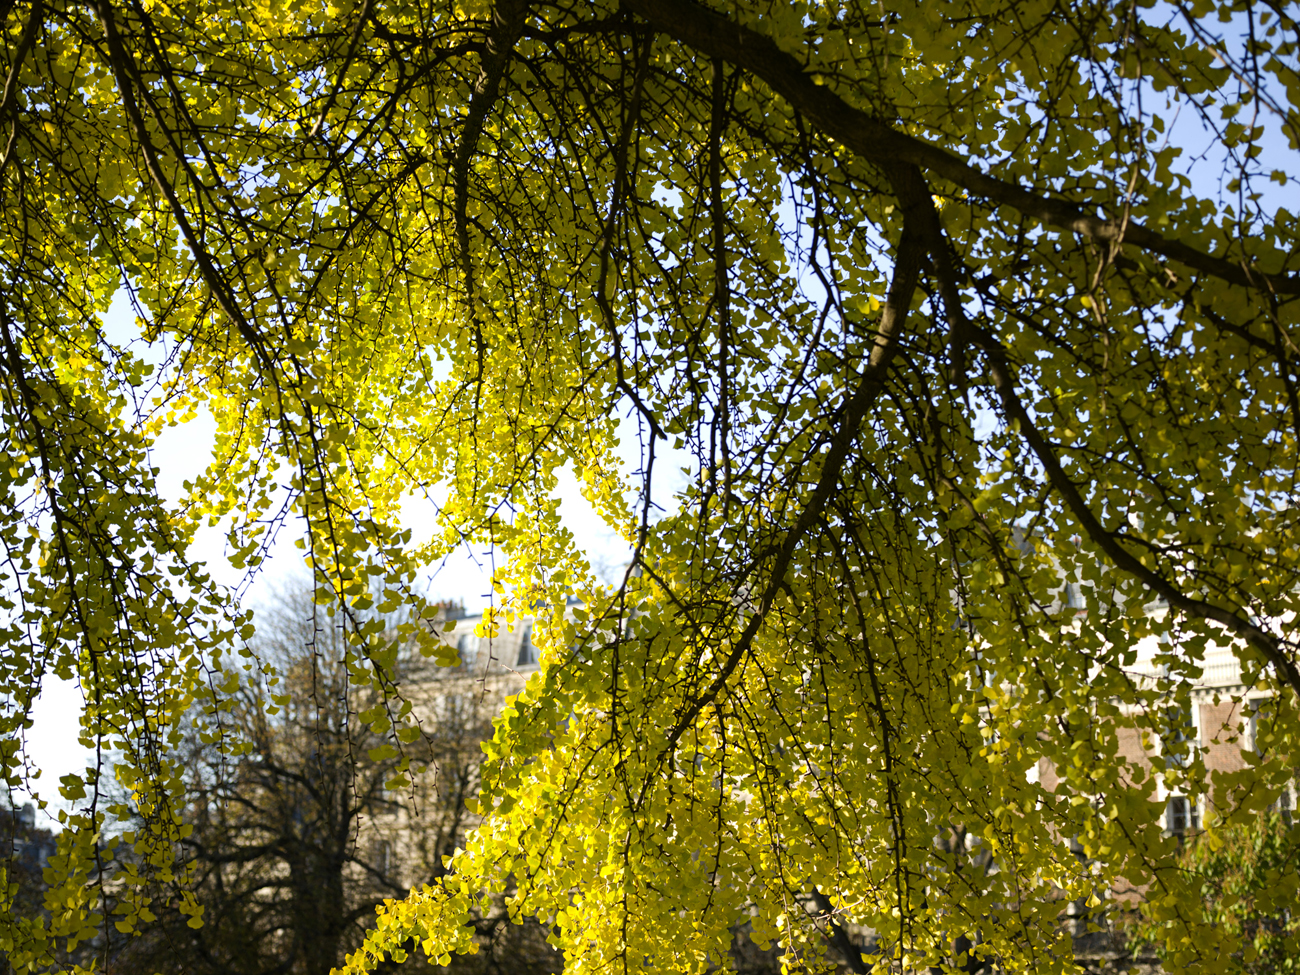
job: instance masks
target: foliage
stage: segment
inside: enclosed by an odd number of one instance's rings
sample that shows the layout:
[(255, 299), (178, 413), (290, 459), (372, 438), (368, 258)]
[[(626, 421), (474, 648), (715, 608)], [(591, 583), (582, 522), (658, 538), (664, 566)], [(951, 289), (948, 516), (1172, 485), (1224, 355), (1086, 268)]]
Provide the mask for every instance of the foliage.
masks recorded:
[[(1204, 909), (1203, 923), (1214, 925), (1225, 933), (1224, 948), (1232, 953), (1224, 970), (1245, 975), (1282, 975), (1300, 970), (1300, 916), (1295, 912), (1300, 881), (1292, 825), (1279, 811), (1258, 814), (1253, 821), (1212, 830), (1192, 836), (1180, 858), (1180, 866), (1188, 875), (1192, 888), (1199, 892)], [(1166, 933), (1174, 933), (1175, 951), (1180, 938), (1163, 923), (1159, 901), (1143, 905), (1143, 919), (1131, 928), (1130, 941), (1134, 944), (1163, 946)]]
[[(376, 696), (361, 716), (405, 776), (420, 732), (396, 678), (400, 647), (455, 663), (411, 579), (466, 541), (498, 547), (497, 596), (485, 633), (537, 608), (541, 672), (498, 721), (479, 802), (486, 819), (438, 882), (388, 906), (352, 970), (404, 955), (412, 938), (436, 961), (473, 945), (472, 909), (494, 890), (512, 890), (511, 911), (542, 920), (574, 972), (651, 967), (698, 972), (725, 962), (738, 919), (795, 966), (817, 967), (842, 921), (874, 930), (878, 967), (950, 965), (958, 942), (1010, 972), (1068, 968), (1057, 910), (1119, 879), (1156, 888), (1187, 924), (1170, 966), (1222, 968), (1224, 931), (1203, 923), (1151, 798), (1155, 774), (1243, 822), (1278, 795), (1297, 742), (1298, 476), (1297, 222), (1268, 190), (1295, 177), (1300, 98), (1295, 4), (1266, 0), (961, 0), (955, 3), (753, 0), (218, 2), (0, 0), (6, 82), (0, 100), (0, 406), (9, 460), (0, 466), (5, 583), (0, 680), (0, 759), (11, 782), (25, 776), (22, 734), (42, 678), (76, 676), (84, 689), (83, 742), (123, 753), (117, 774), (131, 801), (106, 811), (96, 776), (70, 776), (48, 924), (4, 918), (0, 938), (16, 968), (36, 968), (106, 923), (89, 867), (114, 816), (144, 816), (113, 925), (147, 923), (150, 884), (194, 884), (177, 861), (187, 784), (175, 752), (195, 708), (219, 752), (239, 756), (235, 691), (262, 679), (278, 708), (275, 668), (252, 650), (253, 620), (186, 552), (200, 525), (223, 525), (233, 563), (254, 573), (272, 537), (299, 528), (321, 604), (336, 609), (348, 639), (339, 666)], [(1168, 706), (1183, 707), (1211, 642), (1232, 643), (1246, 686), (1277, 693), (1272, 758), (1211, 782), (1199, 756), (1153, 768), (1119, 759), (1120, 736), (1156, 738)], [(622, 585), (599, 587), (553, 496), (564, 470), (633, 551)], [(176, 507), (159, 500), (151, 444), (201, 409), (216, 420), (217, 456)], [(416, 545), (399, 519), (410, 498), (437, 502), (438, 532)], [(138, 311), (136, 338), (109, 334), (102, 316), (122, 288)], [(1157, 679), (1133, 674), (1141, 640), (1158, 641)], [(392, 635), (371, 615), (405, 605), (413, 617)], [(661, 468), (682, 458), (688, 477), (670, 493)], [(1059, 770), (1053, 791), (1028, 774), (1045, 762)], [(934, 844), (941, 829), (973, 837), (959, 849)], [(1084, 615), (1058, 598), (1066, 581), (1082, 596)]]
[(0, 897), (0, 910), (28, 916), (38, 915), (44, 906), (44, 887), (42, 870), (48, 857), (55, 852), (53, 833), (36, 825), (33, 805), (27, 802), (20, 808), (13, 801), (13, 795), (6, 795), (3, 809), (0, 813), (0, 846), (5, 854), (0, 876)]

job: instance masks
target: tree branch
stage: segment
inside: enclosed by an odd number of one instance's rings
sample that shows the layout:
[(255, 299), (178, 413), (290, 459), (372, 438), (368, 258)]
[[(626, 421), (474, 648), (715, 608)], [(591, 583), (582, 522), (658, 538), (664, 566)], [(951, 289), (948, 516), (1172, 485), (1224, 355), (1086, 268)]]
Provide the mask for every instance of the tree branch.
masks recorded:
[(988, 355), (990, 377), (1008, 419), (1013, 421), (1043, 466), (1049, 481), (1091, 540), (1098, 545), (1115, 566), (1138, 580), (1167, 601), (1172, 608), (1194, 617), (1219, 623), (1262, 653), (1289, 685), (1300, 694), (1300, 670), (1287, 654), (1282, 640), (1231, 610), (1186, 595), (1162, 574), (1148, 567), (1103, 526), (1062, 466), (1058, 457), (1020, 398), (1004, 346), (996, 338), (967, 319), (952, 265), (938, 225), (930, 203), (933, 220), (924, 224), (930, 252), (934, 259), (945, 311), (954, 329), (973, 340)]
[(1128, 573), (1166, 600), (1172, 608), (1197, 618), (1217, 622), (1255, 648), (1276, 667), (1280, 675), (1296, 692), (1300, 694), (1300, 671), (1285, 651), (1283, 641), (1235, 612), (1186, 595), (1164, 576), (1148, 567), (1100, 523), (1075, 485), (1069, 478), (1052, 448), (1019, 398), (1002, 345), (979, 329), (971, 328), (976, 341), (989, 357), (990, 375), (1008, 418), (1018, 423), (1019, 431), (1044, 466), (1048, 479), (1089, 537), (1098, 545), (1117, 568)]
[(623, 5), (653, 24), (659, 31), (711, 58), (722, 58), (760, 78), (826, 134), (864, 158), (885, 168), (907, 163), (938, 176), (996, 204), (1007, 205), (1040, 222), (1102, 242), (1127, 242), (1233, 284), (1288, 294), (1300, 293), (1300, 275), (1268, 275), (1240, 262), (1213, 257), (1183, 243), (1166, 238), (1133, 221), (1110, 220), (1085, 213), (1069, 201), (1039, 195), (1020, 186), (983, 173), (946, 150), (906, 134), (846, 102), (829, 87), (817, 83), (794, 57), (780, 48), (770, 37), (735, 23), (723, 15), (690, 0), (623, 0)]
[(829, 929), (831, 941), (842, 954), (849, 969), (856, 975), (868, 975), (872, 968), (865, 961), (863, 952), (853, 941), (844, 927), (836, 918), (836, 912), (828, 897), (818, 887), (813, 887), (811, 893), (812, 899), (817, 909), (822, 915)]
[(334, 105), (344, 82), (345, 77), (354, 60), (358, 45), (366, 23), (369, 18), (372, 0), (362, 0), (361, 6), (356, 23), (350, 37), (343, 64), (329, 92), (326, 102), (309, 134), (309, 138), (315, 138), (324, 125), (328, 114)]
[(135, 94), (131, 61), (123, 46), (114, 18), (111, 0), (98, 0), (97, 9), (103, 28), (111, 65), (127, 116), (140, 144), (148, 172), (167, 202), (208, 286), (222, 309), (236, 326), (259, 360), (269, 368), (271, 363), (258, 334), (243, 314), (234, 294), (190, 222), (173, 186), (163, 173), (157, 151), (153, 145)]
[(921, 228), (930, 207), (929, 190), (916, 167), (898, 167), (889, 173), (904, 216), (902, 232), (897, 249), (893, 275), (874, 345), (856, 388), (841, 409), (813, 495), (788, 533), (775, 557), (756, 612), (752, 614), (715, 679), (686, 709), (669, 734), (662, 754), (668, 755), (702, 710), (715, 700), (749, 649), (782, 587), (799, 544), (818, 520), (837, 489), (839, 477), (868, 412), (883, 391), (889, 368), (897, 351), (905, 322), (916, 289), (927, 239)]
[[(0, 119), (4, 118), (12, 109), (17, 89), (17, 79), (25, 60), (33, 45), (37, 31), (41, 25), (44, 12), (44, 0), (37, 0), (25, 25), (16, 50), (0, 101)], [(7, 10), (4, 17), (0, 17), (0, 25), (7, 17)]]
[(511, 60), (513, 49), (523, 31), (527, 3), (520, 0), (499, 0), (492, 10), (492, 24), (482, 59), (480, 73), (471, 96), (463, 133), (452, 166), (454, 186), (454, 207), (456, 232), (468, 302), (473, 303), (473, 263), (470, 255), (468, 217), (467, 213), (469, 168), (489, 112), (496, 100), (502, 78)]

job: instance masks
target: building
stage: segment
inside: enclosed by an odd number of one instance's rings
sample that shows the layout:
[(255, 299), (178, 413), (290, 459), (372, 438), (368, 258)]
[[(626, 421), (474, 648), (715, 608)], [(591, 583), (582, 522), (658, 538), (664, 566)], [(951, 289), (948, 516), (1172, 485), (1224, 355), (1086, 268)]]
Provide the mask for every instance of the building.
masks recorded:
[[(1201, 791), (1193, 796), (1190, 790), (1168, 790), (1158, 775), (1151, 780), (1156, 798), (1163, 803), (1163, 822), (1167, 833), (1180, 835), (1200, 830), (1212, 808), (1225, 799), (1214, 792), (1215, 773), (1240, 771), (1251, 766), (1254, 755), (1267, 753), (1266, 730), (1272, 694), (1245, 684), (1236, 654), (1228, 643), (1210, 645), (1201, 664), (1202, 674), (1185, 689), (1188, 708), (1174, 703), (1173, 684), (1154, 660), (1161, 645), (1152, 638), (1139, 645), (1139, 658), (1131, 672), (1136, 680), (1153, 689), (1170, 686), (1170, 703), (1153, 723), (1161, 728), (1160, 734), (1146, 737), (1137, 728), (1119, 728), (1119, 754), (1130, 763), (1150, 770), (1161, 760), (1187, 765), (1198, 752), (1208, 774)], [(1293, 779), (1278, 799), (1277, 806), (1287, 816), (1297, 805), (1300, 779)], [(1046, 759), (1039, 761), (1039, 782), (1049, 791), (1059, 784), (1055, 770)], [(1167, 609), (1158, 603), (1149, 608), (1152, 613), (1163, 614)]]

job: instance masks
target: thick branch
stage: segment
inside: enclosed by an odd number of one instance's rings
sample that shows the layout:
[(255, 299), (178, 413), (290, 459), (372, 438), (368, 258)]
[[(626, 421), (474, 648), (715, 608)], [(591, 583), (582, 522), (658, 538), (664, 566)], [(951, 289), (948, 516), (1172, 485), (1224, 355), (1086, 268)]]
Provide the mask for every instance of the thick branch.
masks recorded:
[(624, 6), (652, 23), (657, 29), (709, 57), (724, 59), (760, 78), (825, 133), (863, 158), (887, 168), (909, 163), (999, 205), (1007, 205), (1036, 220), (1102, 242), (1124, 241), (1233, 284), (1291, 294), (1300, 293), (1300, 275), (1267, 275), (1241, 263), (1214, 257), (1180, 242), (1167, 239), (1133, 221), (1109, 220), (1085, 213), (1069, 201), (1043, 196), (980, 171), (946, 150), (905, 134), (846, 102), (829, 87), (817, 84), (794, 57), (784, 51), (771, 39), (691, 0), (623, 0)]
[[(4, 118), (12, 109), (17, 90), (17, 80), (25, 60), (33, 45), (44, 14), (44, 5), (42, 0), (36, 0), (18, 44), (0, 101), (0, 119)], [(8, 10), (0, 20), (0, 25), (7, 19)]]
[(1084, 530), (1118, 569), (1131, 575), (1167, 601), (1172, 608), (1195, 617), (1219, 623), (1260, 651), (1275, 667), (1288, 684), (1300, 694), (1300, 671), (1285, 651), (1283, 641), (1235, 612), (1186, 595), (1164, 576), (1150, 568), (1124, 546), (1101, 523), (1062, 466), (1057, 455), (1020, 399), (1003, 344), (968, 320), (937, 214), (927, 199), (930, 218), (921, 224), (927, 248), (933, 259), (944, 309), (955, 331), (979, 345), (989, 357), (989, 373), (1008, 419), (1013, 421), (1044, 467), (1049, 481)]
[(469, 168), (489, 112), (496, 100), (502, 78), (511, 60), (513, 49), (523, 31), (527, 4), (518, 0), (500, 0), (493, 8), (492, 23), (481, 64), (480, 73), (471, 96), (465, 125), (453, 164), (455, 221), (458, 247), (462, 264), (467, 301), (474, 303), (473, 265), (470, 253), (468, 218), (468, 192)]
[(989, 356), (991, 378), (1008, 418), (1016, 422), (1022, 435), (1043, 465), (1049, 481), (1092, 541), (1100, 547), (1115, 566), (1137, 579), (1168, 602), (1171, 608), (1198, 618), (1217, 622), (1261, 652), (1290, 686), (1300, 694), (1300, 670), (1287, 654), (1280, 639), (1231, 610), (1186, 595), (1164, 576), (1148, 567), (1101, 524), (1063, 468), (1051, 446), (1036, 426), (1019, 397), (1001, 344), (975, 330), (976, 340)]
[(148, 172), (159, 191), (163, 194), (205, 281), (222, 309), (265, 365), (269, 362), (259, 337), (240, 309), (235, 295), (208, 252), (202, 240), (192, 225), (174, 188), (163, 172), (158, 153), (152, 142), (136, 97), (131, 60), (124, 47), (115, 22), (111, 0), (100, 0), (98, 10), (113, 72), (128, 118), (140, 144)]
[(811, 890), (813, 902), (825, 921), (830, 932), (830, 939), (843, 956), (848, 967), (855, 975), (868, 975), (872, 968), (866, 964), (862, 950), (853, 941), (846, 930), (836, 918), (836, 912), (828, 897), (819, 889), (815, 887)]

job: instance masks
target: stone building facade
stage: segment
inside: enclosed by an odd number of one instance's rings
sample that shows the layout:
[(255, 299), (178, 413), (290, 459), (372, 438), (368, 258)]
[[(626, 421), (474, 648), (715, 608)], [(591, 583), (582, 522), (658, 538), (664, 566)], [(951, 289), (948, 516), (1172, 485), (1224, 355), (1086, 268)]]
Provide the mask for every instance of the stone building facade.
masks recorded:
[[(1202, 673), (1190, 689), (1190, 711), (1176, 714), (1182, 728), (1170, 726), (1177, 750), (1197, 749), (1209, 776), (1200, 795), (1192, 796), (1183, 791), (1168, 791), (1156, 777), (1151, 780), (1156, 799), (1163, 802), (1164, 829), (1173, 835), (1199, 832), (1215, 802), (1215, 773), (1241, 771), (1249, 766), (1252, 752), (1267, 750), (1265, 744), (1258, 740), (1261, 720), (1267, 716), (1272, 695), (1243, 683), (1241, 668), (1231, 647), (1226, 644), (1209, 646), (1202, 667)], [(1119, 755), (1131, 764), (1150, 768), (1169, 746), (1157, 736), (1148, 736), (1146, 742), (1138, 729), (1124, 726), (1117, 731)], [(1139, 647), (1139, 658), (1132, 672), (1135, 679), (1157, 687), (1163, 679), (1159, 668), (1153, 661), (1160, 646), (1152, 639)], [(1297, 777), (1281, 795), (1276, 805), (1287, 815), (1296, 808), (1300, 783)], [(1043, 759), (1038, 768), (1039, 781), (1049, 791), (1056, 787), (1059, 779), (1049, 761)], [(1152, 612), (1164, 612), (1163, 607), (1154, 607)]]

